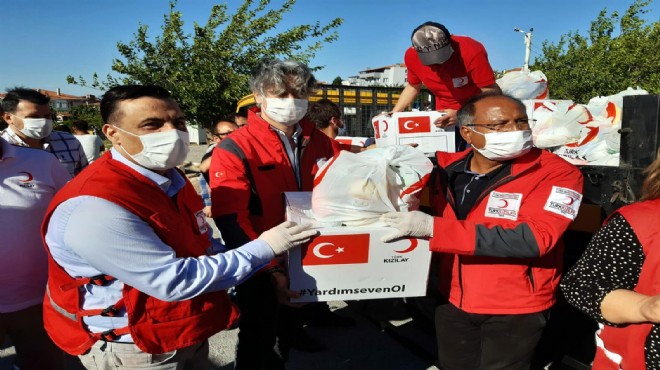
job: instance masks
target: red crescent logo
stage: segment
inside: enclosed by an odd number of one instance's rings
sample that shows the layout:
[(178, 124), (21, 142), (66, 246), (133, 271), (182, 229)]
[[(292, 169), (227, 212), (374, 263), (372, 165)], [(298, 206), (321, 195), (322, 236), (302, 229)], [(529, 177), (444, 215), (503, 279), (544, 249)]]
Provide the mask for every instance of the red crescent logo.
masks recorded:
[(614, 103), (610, 102), (609, 101), (606, 108), (606, 112), (607, 118), (612, 118), (613, 120), (616, 116), (616, 106)]
[(404, 253), (408, 253), (415, 249), (418, 245), (418, 240), (413, 238), (408, 238), (408, 239), (410, 242), (411, 243), (409, 247), (403, 250), (398, 251), (396, 250), (393, 252), (404, 254)]
[(386, 132), (388, 129), (388, 124), (387, 120), (383, 120), (382, 123), (383, 121), (385, 125), (385, 129), (384, 127), (383, 132)]
[(504, 204), (502, 205), (497, 206), (500, 208), (507, 208), (508, 206), (508, 201), (505, 199), (500, 199), (500, 201)]
[(567, 204), (566, 202), (565, 204), (570, 206), (571, 205), (575, 202), (575, 199), (571, 197), (569, 197), (568, 200)]
[(18, 180), (21, 182), (25, 183), (29, 182), (33, 180), (33, 176), (32, 174), (28, 172), (23, 171), (18, 173), (22, 174), (26, 174), (24, 175), (27, 176), (27, 179), (23, 180)]

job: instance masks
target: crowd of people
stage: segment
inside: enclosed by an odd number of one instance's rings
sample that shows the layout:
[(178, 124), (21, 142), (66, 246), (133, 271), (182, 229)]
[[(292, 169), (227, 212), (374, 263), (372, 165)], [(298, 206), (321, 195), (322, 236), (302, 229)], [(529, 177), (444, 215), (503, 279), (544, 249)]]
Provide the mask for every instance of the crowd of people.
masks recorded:
[[(285, 369), (290, 348), (317, 352), (325, 348), (306, 333), (305, 325), (353, 326), (353, 320), (333, 313), (324, 302), (300, 306), (289, 302), (300, 293), (290, 290), (284, 254), (316, 237), (318, 229), (286, 221), (282, 192), (312, 191), (319, 161), (330, 159), (342, 150), (363, 151), (334, 140), (345, 128), (339, 106), (328, 100), (309, 103), (316, 81), (310, 68), (297, 60), (263, 60), (248, 81), (257, 106), (244, 113), (220, 119), (211, 129), (212, 142), (201, 161), (201, 197), (180, 169), (190, 150), (184, 113), (168, 91), (156, 85), (115, 86), (104, 94), (100, 106), (104, 136), (113, 146), (101, 156), (105, 146), (84, 121), (73, 122), (70, 133), (54, 130), (48, 98), (35, 90), (16, 88), (8, 91), (2, 102), (2, 118), (9, 126), (0, 133), (0, 236), (0, 344), (7, 335), (17, 350), (17, 369), (63, 369), (76, 358), (87, 369), (208, 369), (209, 337), (222, 330), (239, 327), (235, 366), (236, 370)], [(393, 229), (381, 242), (413, 237), (429, 239), (438, 290), (427, 293), (440, 298), (434, 314), (439, 366), (444, 369), (529, 369), (562, 279), (563, 235), (578, 213), (582, 199), (583, 178), (580, 170), (552, 153), (533, 147), (529, 117), (521, 100), (500, 94), (484, 46), (469, 37), (453, 35), (440, 23), (426, 22), (412, 31), (410, 48), (405, 53), (408, 82), (392, 112), (405, 111), (424, 84), (436, 97), (436, 109), (447, 113), (434, 124), (454, 128), (465, 148), (454, 153), (436, 152), (437, 165), (429, 184), (431, 214), (419, 211), (385, 213), (380, 220)], [(648, 169), (641, 202), (618, 210), (595, 236), (583, 257), (561, 282), (568, 300), (600, 323), (595, 368), (640, 369), (660, 366), (659, 334), (660, 308), (655, 281), (657, 239), (654, 230), (660, 194), (660, 158)], [(223, 239), (214, 239), (207, 218), (212, 218)], [(235, 298), (226, 292), (234, 287)]]

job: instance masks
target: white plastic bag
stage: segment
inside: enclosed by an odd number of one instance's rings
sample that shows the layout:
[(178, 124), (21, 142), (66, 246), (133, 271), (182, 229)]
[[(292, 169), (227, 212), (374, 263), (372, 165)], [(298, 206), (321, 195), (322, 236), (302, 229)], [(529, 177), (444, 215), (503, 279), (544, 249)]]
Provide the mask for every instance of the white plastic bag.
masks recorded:
[(580, 139), (581, 134), (584, 125), (591, 121), (591, 117), (585, 106), (577, 104), (567, 100), (560, 100), (558, 101), (549, 101), (544, 104), (537, 104), (533, 113), (533, 116), (536, 121), (532, 129), (534, 142), (535, 146), (539, 148), (549, 148), (576, 142)]
[(548, 99), (548, 88), (547, 77), (540, 71), (529, 72), (523, 71), (512, 71), (505, 74), (501, 78), (496, 81), (504, 94), (512, 96), (519, 99)]
[(418, 207), (417, 193), (424, 187), (433, 168), (431, 161), (421, 152), (409, 146), (389, 146), (356, 153), (343, 151), (336, 157), (324, 164), (317, 173), (312, 196), (312, 213), (319, 222), (328, 226), (341, 224), (351, 226), (368, 224), (377, 221), (381, 214), (393, 211), (409, 211)]

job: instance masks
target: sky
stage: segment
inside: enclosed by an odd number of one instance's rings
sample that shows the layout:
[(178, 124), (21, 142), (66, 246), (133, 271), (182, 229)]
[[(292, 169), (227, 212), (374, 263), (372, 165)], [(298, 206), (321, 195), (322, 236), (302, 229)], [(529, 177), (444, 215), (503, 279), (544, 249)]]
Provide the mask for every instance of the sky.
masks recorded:
[[(634, 0), (559, 0), (549, 1), (475, 0), (469, 1), (417, 0), (298, 0), (292, 11), (285, 15), (276, 32), (301, 24), (319, 22), (324, 25), (337, 16), (345, 20), (338, 30), (339, 40), (325, 45), (311, 62), (310, 66), (324, 66), (315, 75), (319, 81), (331, 82), (337, 75), (345, 79), (363, 70), (401, 63), (406, 48), (410, 46), (410, 34), (415, 27), (429, 20), (444, 24), (452, 34), (469, 36), (483, 43), (487, 50), (492, 67), (497, 70), (522, 67), (525, 55), (524, 36), (512, 29), (519, 28), (527, 31), (533, 28), (531, 59), (540, 54), (542, 41), (557, 42), (562, 34), (573, 30), (584, 34), (602, 9), (623, 13)], [(90, 81), (94, 71), (102, 77), (112, 72), (112, 60), (120, 57), (116, 47), (118, 41), (129, 43), (140, 24), (148, 25), (151, 39), (159, 34), (164, 15), (169, 11), (169, 0), (0, 0), (3, 51), (0, 55), (0, 91), (16, 86), (55, 90), (59, 87), (63, 93), (78, 95), (92, 94), (101, 95), (102, 91), (66, 84), (66, 75), (81, 76)], [(205, 24), (213, 4), (223, 2), (208, 0), (179, 0), (177, 7), (181, 11), (188, 32), (194, 22)], [(655, 0), (645, 18), (652, 21), (660, 20), (660, 0)], [(230, 11), (244, 1), (240, 0), (226, 0)], [(271, 7), (281, 4), (284, 0), (271, 0)]]

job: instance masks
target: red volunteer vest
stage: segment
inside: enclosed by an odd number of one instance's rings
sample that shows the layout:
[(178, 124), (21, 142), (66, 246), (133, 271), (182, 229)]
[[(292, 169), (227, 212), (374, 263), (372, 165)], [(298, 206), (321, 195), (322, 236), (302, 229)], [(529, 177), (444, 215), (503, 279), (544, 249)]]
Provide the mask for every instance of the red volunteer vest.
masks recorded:
[[(124, 284), (123, 297), (120, 301), (104, 310), (83, 310), (80, 304), (82, 296), (80, 287), (85, 284), (103, 285), (111, 276), (100, 276), (89, 278), (71, 277), (52, 257), (46, 244), (49, 264), (47, 292), (44, 303), (44, 321), (46, 330), (55, 343), (66, 352), (73, 355), (83, 354), (99, 339), (110, 341), (123, 334), (130, 333), (136, 345), (147, 353), (163, 353), (198, 343), (218, 332), (232, 326), (238, 317), (238, 310), (229, 300), (225, 291), (204, 294), (188, 300), (176, 302), (166, 302), (147, 295), (128, 285)], [(46, 234), (49, 220), (58, 205), (72, 197), (88, 195), (105, 199), (121, 206), (136, 215), (149, 224), (160, 238), (174, 250), (179, 258), (204, 256), (210, 244), (206, 231), (206, 224), (201, 212), (203, 204), (189, 181), (178, 193), (175, 202), (150, 180), (121, 163), (112, 159), (111, 154), (107, 153), (75, 178), (56, 194), (47, 211), (42, 230), (42, 238)], [(102, 333), (90, 333), (81, 319), (86, 316), (98, 315), (113, 316), (115, 310), (125, 306), (127, 311), (129, 326)]]
[[(617, 210), (628, 222), (633, 229), (642, 246), (645, 257), (638, 283), (634, 291), (646, 295), (656, 295), (660, 293), (660, 232), (658, 228), (660, 221), (660, 198), (630, 205)], [(646, 365), (644, 349), (646, 339), (654, 325), (648, 324), (632, 324), (625, 327), (617, 327), (605, 326), (598, 334), (599, 339), (593, 369), (645, 369)]]

